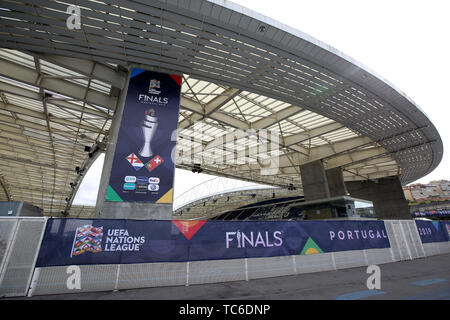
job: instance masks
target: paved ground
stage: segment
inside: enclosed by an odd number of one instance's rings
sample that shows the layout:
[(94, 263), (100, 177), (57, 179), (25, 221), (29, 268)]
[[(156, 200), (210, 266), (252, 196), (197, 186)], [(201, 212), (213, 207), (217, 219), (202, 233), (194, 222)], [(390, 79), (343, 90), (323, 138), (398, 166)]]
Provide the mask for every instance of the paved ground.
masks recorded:
[(173, 287), (165, 287), (125, 290), (114, 292), (101, 292), (57, 295), (39, 296), (21, 299), (43, 300), (47, 299), (56, 300), (82, 299), (87, 300), (113, 300), (117, 299), (136, 300), (187, 300), (236, 299), (240, 300), (253, 299), (263, 300), (296, 299), (324, 299), (329, 300), (390, 299), (450, 300), (450, 254), (446, 254), (408, 261), (399, 262), (380, 265), (381, 271), (381, 290), (368, 290), (366, 286), (367, 278), (371, 275), (366, 273), (367, 267), (362, 267), (308, 274), (254, 280), (223, 283)]

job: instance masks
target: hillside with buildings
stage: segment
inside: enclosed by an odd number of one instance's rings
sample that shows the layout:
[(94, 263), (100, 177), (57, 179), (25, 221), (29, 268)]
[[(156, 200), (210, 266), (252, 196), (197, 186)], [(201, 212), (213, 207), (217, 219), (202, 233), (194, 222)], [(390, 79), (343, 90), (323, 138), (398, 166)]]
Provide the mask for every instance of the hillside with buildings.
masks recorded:
[(413, 217), (424, 217), (434, 219), (450, 219), (450, 181), (446, 180), (438, 180), (436, 181), (432, 181), (426, 184), (412, 184), (403, 187), (405, 197), (408, 201), (410, 206), (410, 211)]
[(435, 181), (432, 181), (426, 184), (411, 184), (403, 187), (405, 197), (409, 202), (416, 203), (422, 203), (426, 201), (439, 201), (450, 200), (450, 181), (446, 180), (439, 180)]

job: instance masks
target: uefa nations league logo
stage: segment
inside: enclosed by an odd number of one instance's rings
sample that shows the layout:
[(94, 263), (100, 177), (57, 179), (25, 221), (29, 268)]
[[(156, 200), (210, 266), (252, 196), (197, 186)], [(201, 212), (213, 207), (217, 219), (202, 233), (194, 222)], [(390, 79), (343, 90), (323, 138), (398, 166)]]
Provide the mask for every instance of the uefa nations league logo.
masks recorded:
[(161, 91), (156, 89), (160, 89), (160, 81), (155, 79), (151, 79), (153, 80), (150, 80), (149, 89), (149, 94), (154, 94), (158, 95), (162, 92)]
[(90, 225), (85, 225), (76, 229), (75, 234), (74, 240), (71, 252), (71, 258), (74, 254), (76, 256), (81, 254), (85, 252), (89, 252), (96, 253), (102, 251), (101, 244), (103, 236), (103, 227), (94, 227)]
[[(73, 243), (70, 257), (78, 256), (85, 252), (97, 253), (102, 252), (115, 252), (122, 251), (120, 252), (140, 251), (145, 242), (145, 236), (137, 235), (130, 235), (127, 229), (107, 229), (104, 231), (104, 227), (96, 227), (89, 225), (85, 225), (76, 229)], [(102, 249), (102, 244), (104, 233), (107, 235), (106, 236), (104, 246)]]

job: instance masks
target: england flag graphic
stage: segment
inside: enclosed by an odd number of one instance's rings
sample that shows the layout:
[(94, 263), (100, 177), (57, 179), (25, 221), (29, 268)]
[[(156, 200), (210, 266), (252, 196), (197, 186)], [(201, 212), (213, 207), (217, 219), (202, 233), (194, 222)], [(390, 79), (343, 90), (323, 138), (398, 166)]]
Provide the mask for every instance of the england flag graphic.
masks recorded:
[(143, 167), (144, 165), (138, 157), (133, 153), (132, 153), (126, 157), (126, 158), (130, 164), (134, 167), (136, 171)]

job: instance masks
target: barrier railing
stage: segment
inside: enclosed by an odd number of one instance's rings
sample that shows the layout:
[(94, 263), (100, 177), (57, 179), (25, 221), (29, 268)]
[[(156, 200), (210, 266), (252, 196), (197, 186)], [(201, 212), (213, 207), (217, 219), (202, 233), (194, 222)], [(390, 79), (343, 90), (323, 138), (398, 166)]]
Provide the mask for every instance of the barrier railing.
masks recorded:
[(27, 294), (34, 269), (41, 241), (44, 234), (46, 218), (18, 217), (0, 217), (0, 297), (23, 296)]
[[(49, 219), (43, 234), (43, 221), (35, 225), (36, 233), (32, 236), (24, 228), (12, 227), (0, 222), (0, 233), (16, 239), (17, 244), (8, 243), (7, 263), (0, 258), (2, 277), (9, 280), (0, 282), (2, 296), (25, 295), (29, 286), (29, 295), (36, 295), (115, 290), (149, 287), (185, 285), (243, 280), (332, 270), (413, 259), (450, 252), (449, 225), (445, 222), (433, 223), (428, 221), (398, 220), (374, 221), (279, 221), (273, 222), (171, 221), (97, 220), (75, 219)], [(28, 261), (25, 280), (21, 282), (9, 272), (7, 278), (3, 271), (17, 265), (12, 258), (17, 249), (19, 256)], [(34, 241), (36, 246), (25, 251), (19, 243), (30, 243)], [(79, 276), (79, 286), (70, 286), (74, 276)], [(35, 269), (34, 262), (42, 235), (42, 243)], [(19, 234), (30, 240), (19, 240)], [(12, 284), (21, 289), (12, 291)], [(78, 273), (74, 273), (73, 265), (77, 266)], [(30, 279), (34, 268), (34, 275), (30, 284)]]

